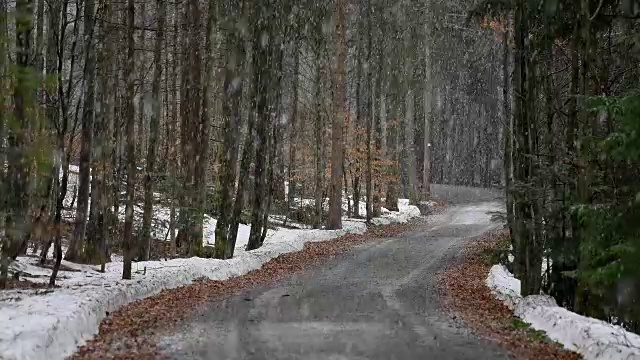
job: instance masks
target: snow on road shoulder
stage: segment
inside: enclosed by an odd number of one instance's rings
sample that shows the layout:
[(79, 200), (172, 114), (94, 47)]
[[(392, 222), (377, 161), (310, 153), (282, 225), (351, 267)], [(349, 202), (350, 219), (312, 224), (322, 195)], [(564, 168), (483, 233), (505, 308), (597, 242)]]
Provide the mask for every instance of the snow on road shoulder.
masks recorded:
[[(9, 290), (0, 293), (0, 348), (0, 359), (10, 360), (17, 359), (61, 359), (72, 354), (77, 348), (96, 334), (100, 323), (107, 314), (133, 301), (151, 296), (165, 289), (170, 289), (190, 284), (196, 279), (204, 277), (216, 280), (222, 280), (241, 275), (260, 267), (265, 263), (281, 254), (301, 250), (305, 243), (330, 240), (349, 233), (365, 233), (366, 223), (345, 218), (342, 230), (279, 229), (270, 233), (262, 248), (252, 251), (244, 251), (245, 239), (238, 239), (235, 258), (227, 260), (195, 258), (140, 262), (133, 264), (133, 280), (121, 280), (122, 262), (112, 262), (107, 264), (105, 273), (98, 272), (97, 267), (80, 265), (64, 262), (68, 267), (79, 271), (61, 271), (58, 283), (62, 286), (53, 290)], [(35, 266), (36, 258), (19, 258), (15, 266), (35, 277), (29, 279), (35, 282), (43, 282), (48, 279), (49, 271)], [(389, 222), (403, 222), (420, 214), (407, 204), (400, 207), (400, 212), (388, 214)]]
[(418, 207), (410, 204), (408, 199), (398, 199), (398, 212), (392, 212), (387, 209), (383, 208), (382, 210), (382, 214), (380, 217), (372, 219), (372, 223), (375, 225), (387, 225), (393, 223), (405, 223), (412, 218), (417, 217), (421, 215), (420, 211)]
[(560, 343), (566, 348), (581, 354), (587, 360), (623, 360), (640, 359), (640, 336), (627, 331), (620, 327), (600, 320), (579, 315), (557, 305), (552, 297), (544, 295), (536, 295), (523, 298), (520, 294), (520, 281), (501, 265), (494, 265), (490, 270), (486, 283), (493, 293), (511, 309), (517, 317), (530, 324), (532, 328), (545, 332), (549, 338)]

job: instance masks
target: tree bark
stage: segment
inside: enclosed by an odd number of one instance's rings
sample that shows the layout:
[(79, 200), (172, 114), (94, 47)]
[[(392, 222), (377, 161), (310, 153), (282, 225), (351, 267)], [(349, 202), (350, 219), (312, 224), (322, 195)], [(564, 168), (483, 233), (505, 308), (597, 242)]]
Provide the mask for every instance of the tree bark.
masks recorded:
[(260, 248), (264, 224), (264, 214), (268, 205), (269, 187), (267, 176), (268, 146), (268, 138), (272, 124), (269, 93), (273, 75), (272, 65), (275, 36), (275, 32), (270, 23), (274, 12), (272, 0), (270, 0), (265, 3), (258, 5), (256, 11), (256, 17), (258, 21), (254, 30), (253, 48), (254, 62), (254, 78), (255, 90), (253, 106), (256, 110), (257, 115), (256, 132), (256, 143), (254, 177), (254, 201), (251, 218), (251, 229), (248, 243), (246, 247), (247, 251)]
[[(322, 146), (324, 142), (323, 131), (321, 91), (322, 89), (322, 58), (319, 49), (315, 55), (316, 60), (315, 79), (314, 85), (315, 87), (314, 116), (315, 154), (315, 181), (314, 192), (315, 215), (314, 228), (320, 228), (322, 223), (323, 207), (323, 188), (324, 168), (324, 164)], [(322, 36), (319, 30), (317, 36)]]
[(178, 127), (178, 102), (179, 98), (178, 83), (178, 71), (179, 65), (178, 56), (179, 22), (179, 18), (177, 5), (174, 5), (173, 24), (172, 64), (173, 68), (171, 79), (172, 98), (171, 117), (169, 125), (169, 134), (168, 138), (169, 148), (169, 165), (170, 189), (170, 208), (169, 231), (171, 243), (171, 251), (173, 256), (176, 252), (176, 198), (178, 194), (177, 188), (178, 178), (178, 164), (177, 150), (178, 148), (176, 132)]
[[(241, 214), (242, 204), (234, 203), (233, 198), (237, 174), (236, 168), (239, 150), (239, 141), (242, 122), (241, 111), (244, 79), (245, 47), (242, 35), (235, 29), (224, 29), (227, 31), (226, 38), (226, 47), (230, 51), (225, 62), (222, 107), (224, 133), (223, 140), (223, 146), (219, 154), (219, 162), (221, 166), (218, 183), (219, 188), (218, 194), (220, 214), (216, 226), (215, 257), (219, 259), (226, 259), (233, 256), (237, 234), (238, 218)], [(245, 162), (245, 153), (249, 144), (245, 143), (241, 168), (240, 172), (248, 172), (249, 164)], [(236, 17), (241, 14), (241, 9), (237, 7), (231, 16)], [(242, 173), (240, 177), (247, 176), (240, 180), (239, 187), (243, 187), (241, 183), (249, 177)], [(224, 210), (234, 208), (232, 212)], [(237, 205), (240, 210), (235, 210)]]
[(335, 56), (333, 90), (333, 95), (334, 113), (332, 117), (331, 162), (331, 177), (329, 195), (329, 210), (327, 224), (327, 230), (342, 229), (342, 163), (343, 129), (344, 119), (347, 110), (345, 106), (345, 84), (346, 76), (345, 72), (346, 58), (345, 27), (346, 28), (344, 0), (337, 0), (336, 7)]
[(135, 154), (136, 144), (135, 132), (134, 89), (134, 72), (135, 68), (134, 57), (135, 52), (134, 47), (135, 0), (128, 0), (127, 5), (127, 58), (125, 71), (126, 87), (126, 146), (127, 168), (126, 195), (125, 218), (123, 236), (123, 254), (124, 252), (123, 279), (131, 280), (132, 276), (132, 260), (134, 256), (134, 245), (133, 232), (136, 168)]
[[(431, 196), (431, 192), (430, 188), (431, 182), (431, 140), (432, 104), (433, 95), (431, 89), (434, 85), (432, 80), (431, 71), (431, 51), (429, 45), (425, 45), (424, 66), (424, 72), (425, 76), (424, 81), (423, 106), (424, 117), (423, 132), (423, 154), (421, 194), (421, 199), (424, 201), (428, 200)], [(428, 37), (430, 33), (428, 26), (425, 24), (425, 34), (427, 38), (426, 42), (429, 42)]]
[(299, 41), (295, 41), (293, 44), (294, 60), (294, 65), (292, 97), (292, 108), (291, 117), (289, 125), (289, 153), (288, 176), (288, 206), (288, 215), (291, 211), (291, 209), (294, 205), (295, 199), (297, 195), (297, 185), (296, 172), (297, 168), (296, 155), (296, 147), (298, 144), (298, 137), (302, 129), (297, 127), (298, 123), (299, 82), (300, 62), (300, 56)]
[(28, 165), (31, 161), (27, 156), (27, 143), (29, 124), (27, 114), (32, 101), (33, 91), (30, 87), (30, 77), (32, 76), (31, 39), (33, 28), (32, 18), (33, 14), (33, 0), (17, 0), (15, 5), (16, 31), (16, 57), (17, 73), (13, 93), (14, 109), (13, 113), (16, 126), (8, 132), (7, 142), (8, 146), (7, 167), (8, 181), (5, 194), (8, 211), (5, 222), (5, 228), (7, 239), (2, 251), (2, 257), (0, 265), (0, 289), (5, 289), (8, 273), (8, 266), (11, 258), (17, 256), (21, 241), (24, 236), (24, 226), (27, 220), (28, 202)]
[[(0, 93), (2, 97), (0, 101), (0, 164), (6, 164), (6, 152), (5, 141), (7, 134), (6, 124), (8, 116), (8, 97), (4, 95), (8, 93), (8, 89), (10, 84), (8, 80), (8, 69), (10, 60), (8, 54), (8, 18), (7, 13), (8, 7), (7, 0), (0, 0)], [(1, 200), (0, 205), (0, 228), (4, 228), (5, 224), (7, 208), (5, 203)], [(4, 192), (7, 178), (4, 166), (0, 171), (0, 190)], [(0, 245), (4, 246), (4, 241), (0, 241)]]
[(156, 152), (158, 144), (159, 132), (161, 113), (161, 97), (162, 59), (162, 48), (164, 40), (164, 29), (166, 21), (166, 1), (160, 0), (156, 0), (158, 23), (157, 21), (156, 39), (154, 49), (154, 71), (152, 87), (152, 112), (149, 126), (150, 130), (150, 136), (147, 150), (146, 167), (146, 171), (144, 183), (144, 202), (141, 241), (138, 251), (138, 258), (143, 261), (149, 259), (151, 246), (151, 225), (153, 205), (153, 195), (155, 179), (155, 170)]
[(74, 262), (85, 262), (84, 250), (86, 229), (89, 216), (89, 201), (91, 170), (94, 119), (95, 113), (95, 85), (96, 63), (96, 47), (94, 39), (95, 21), (95, 0), (86, 0), (84, 11), (84, 28), (85, 50), (86, 54), (83, 79), (84, 89), (84, 100), (83, 104), (81, 136), (82, 138), (78, 180), (79, 184), (75, 220), (75, 226), (72, 239), (64, 259)]
[(372, 180), (373, 182), (372, 163), (373, 159), (372, 148), (372, 132), (374, 112), (373, 106), (374, 100), (374, 90), (372, 76), (370, 69), (372, 49), (372, 4), (368, 3), (367, 6), (367, 49), (366, 61), (367, 65), (365, 72), (366, 86), (368, 90), (368, 95), (366, 98), (366, 109), (365, 113), (366, 121), (366, 157), (367, 161), (366, 168), (366, 217), (367, 223), (370, 223), (374, 215), (373, 212), (373, 187)]

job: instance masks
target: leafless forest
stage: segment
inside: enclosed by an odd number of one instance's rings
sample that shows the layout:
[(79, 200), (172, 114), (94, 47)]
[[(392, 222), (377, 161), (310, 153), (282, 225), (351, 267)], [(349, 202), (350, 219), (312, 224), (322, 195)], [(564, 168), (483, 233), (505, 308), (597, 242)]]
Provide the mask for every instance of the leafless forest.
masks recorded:
[[(522, 279), (522, 294), (550, 293), (566, 308), (639, 330), (638, 302), (640, 233), (640, 96), (639, 4), (632, 0), (487, 0), (474, 2), (435, 0), (266, 0), (262, 1), (170, 0), (0, 0), (0, 155), (2, 254), (0, 286), (5, 287), (10, 262), (25, 253), (39, 254), (42, 265), (54, 261), (50, 284), (54, 285), (61, 260), (104, 265), (116, 254), (124, 255), (123, 279), (132, 279), (131, 262), (166, 256), (233, 257), (239, 225), (251, 224), (247, 251), (261, 247), (274, 215), (287, 227), (287, 222), (328, 229), (341, 229), (343, 215), (373, 219), (383, 207), (393, 211), (401, 197), (417, 205), (430, 200), (430, 183), (504, 188), (516, 277)], [(169, 208), (168, 231), (161, 239), (153, 235), (156, 206)], [(215, 247), (203, 243), (205, 215), (216, 219)]]

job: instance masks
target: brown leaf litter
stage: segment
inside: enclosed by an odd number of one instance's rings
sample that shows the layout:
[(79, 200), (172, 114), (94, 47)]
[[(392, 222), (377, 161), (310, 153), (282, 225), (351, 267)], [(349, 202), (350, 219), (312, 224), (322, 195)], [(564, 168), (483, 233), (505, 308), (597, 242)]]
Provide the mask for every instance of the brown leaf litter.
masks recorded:
[(513, 316), (509, 308), (494, 296), (486, 285), (485, 281), (491, 266), (483, 256), (487, 251), (497, 247), (500, 242), (508, 233), (503, 230), (485, 234), (473, 240), (465, 247), (463, 258), (458, 263), (451, 266), (440, 276), (440, 289), (444, 298), (444, 305), (447, 310), (460, 316), (464, 322), (475, 334), (498, 343), (510, 352), (515, 359), (532, 360), (555, 359), (567, 360), (582, 359), (579, 354), (563, 349), (561, 345), (550, 340), (539, 332), (534, 331)]

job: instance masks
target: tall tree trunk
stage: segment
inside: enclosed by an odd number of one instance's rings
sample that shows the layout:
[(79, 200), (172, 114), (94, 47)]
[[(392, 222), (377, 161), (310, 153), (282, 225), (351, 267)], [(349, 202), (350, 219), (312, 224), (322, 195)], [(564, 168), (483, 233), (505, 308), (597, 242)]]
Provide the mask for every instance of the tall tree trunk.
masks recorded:
[[(513, 153), (513, 118), (511, 112), (511, 104), (512, 100), (510, 86), (511, 83), (509, 65), (509, 60), (511, 56), (509, 42), (510, 34), (507, 25), (503, 35), (503, 53), (502, 64), (503, 92), (504, 134), (504, 172), (506, 192), (506, 203), (507, 223), (509, 228), (512, 247), (515, 251), (514, 234), (514, 223), (513, 178), (513, 161), (512, 157)], [(506, 19), (502, 20), (508, 24)]]
[(186, 5), (185, 12), (185, 23), (189, 32), (185, 32), (184, 36), (189, 38), (185, 41), (182, 85), (183, 96), (181, 96), (182, 119), (181, 130), (182, 165), (184, 186), (180, 214), (180, 229), (176, 240), (186, 244), (186, 252), (193, 255), (197, 250), (195, 235), (197, 227), (195, 222), (197, 200), (196, 177), (197, 161), (191, 160), (196, 158), (202, 134), (199, 133), (201, 116), (202, 92), (201, 76), (202, 60), (200, 53), (200, 38), (198, 34), (201, 27), (201, 16), (198, 0), (189, 0)]
[(5, 232), (7, 239), (2, 250), (2, 258), (0, 266), (0, 289), (5, 288), (8, 274), (8, 266), (11, 258), (17, 256), (24, 234), (29, 208), (28, 199), (28, 165), (31, 161), (28, 157), (28, 143), (29, 119), (27, 115), (33, 102), (33, 90), (30, 85), (32, 76), (31, 39), (33, 28), (33, 0), (17, 0), (15, 5), (16, 31), (16, 59), (17, 71), (13, 94), (14, 107), (13, 116), (16, 125), (9, 130), (7, 141), (8, 147), (7, 166), (8, 182), (5, 195), (8, 210), (5, 222)]
[(386, 94), (383, 87), (385, 77), (383, 72), (384, 68), (385, 54), (383, 47), (384, 42), (383, 38), (384, 30), (384, 22), (381, 15), (382, 11), (381, 6), (375, 9), (380, 23), (377, 35), (377, 71), (375, 83), (375, 90), (373, 93), (377, 92), (377, 96), (379, 109), (374, 115), (376, 118), (375, 125), (376, 159), (377, 163), (376, 172), (376, 177), (374, 185), (374, 204), (373, 217), (380, 216), (382, 206), (383, 184), (383, 177), (384, 171), (381, 167), (381, 164), (386, 155), (386, 109), (385, 100)]
[(329, 195), (329, 210), (327, 224), (327, 230), (342, 229), (342, 163), (343, 129), (344, 119), (347, 110), (345, 104), (345, 86), (346, 76), (345, 72), (346, 60), (346, 49), (345, 34), (346, 30), (345, 9), (344, 0), (337, 0), (336, 7), (335, 55), (333, 90), (334, 115), (332, 114), (331, 164), (331, 177)]
[[(60, 27), (61, 6), (62, 4), (61, 0), (49, 0), (47, 4), (48, 27), (47, 36), (46, 67), (47, 76), (53, 81), (51, 88), (52, 90), (47, 97), (46, 109), (48, 122), (56, 128), (59, 123), (59, 107), (60, 103), (55, 90), (58, 86), (60, 81), (58, 78), (58, 56), (63, 56), (58, 54), (58, 43), (63, 37)], [(60, 178), (64, 155), (64, 139), (57, 134), (57, 144), (54, 157), (52, 192), (52, 204), (50, 217), (53, 223), (53, 232), (47, 235), (47, 239), (40, 253), (44, 256), (44, 261), (52, 243), (55, 241), (54, 251), (55, 257), (55, 262), (51, 276), (49, 280), (49, 285), (54, 286), (55, 282), (62, 258), (61, 239), (59, 228), (61, 219), (57, 218), (58, 208), (60, 208), (60, 216), (62, 205), (59, 198), (61, 193)]]
[(127, 5), (127, 32), (126, 36), (127, 46), (127, 60), (125, 65), (126, 93), (126, 109), (125, 113), (126, 117), (126, 146), (127, 168), (126, 196), (125, 217), (123, 236), (123, 250), (124, 256), (123, 275), (123, 279), (131, 279), (132, 275), (131, 269), (132, 265), (132, 260), (134, 256), (134, 246), (133, 231), (135, 191), (136, 170), (135, 147), (136, 149), (134, 98), (135, 94), (134, 90), (134, 72), (135, 68), (134, 57), (135, 52), (134, 47), (135, 5), (135, 0), (128, 0)]
[(233, 207), (233, 213), (230, 222), (226, 250), (226, 258), (232, 258), (234, 254), (240, 220), (244, 203), (245, 192), (249, 184), (249, 172), (252, 159), (254, 136), (254, 127), (255, 125), (254, 114), (250, 113), (248, 117), (248, 121), (244, 144), (240, 168), (240, 171), (235, 201)]
[(93, 141), (91, 175), (91, 192), (89, 221), (87, 231), (91, 236), (87, 237), (84, 257), (87, 263), (104, 265), (107, 260), (107, 244), (109, 223), (107, 223), (110, 209), (107, 204), (110, 200), (107, 191), (106, 183), (107, 165), (109, 161), (109, 142), (105, 140), (109, 135), (112, 108), (109, 104), (109, 99), (112, 91), (111, 86), (110, 67), (112, 62), (108, 57), (114, 52), (107, 25), (111, 17), (112, 5), (100, 0), (97, 10), (106, 21), (101, 21), (96, 24), (95, 38), (102, 40), (97, 42), (97, 66), (96, 100), (98, 104), (96, 107), (93, 134)]
[[(7, 126), (9, 103), (10, 97), (8, 96), (10, 83), (8, 80), (9, 59), (8, 32), (8, 7), (7, 0), (0, 0), (0, 95), (2, 96), (0, 99), (0, 164), (6, 164), (7, 149), (5, 145), (5, 140), (7, 136)], [(0, 201), (0, 228), (4, 229), (7, 212), (9, 210), (4, 201)], [(5, 192), (8, 178), (5, 167), (0, 170), (0, 191)], [(5, 246), (6, 238), (0, 241), (0, 246)]]
[(529, 35), (529, 10), (526, 3), (518, 3), (515, 16), (515, 66), (514, 89), (517, 93), (515, 110), (514, 127), (516, 134), (516, 150), (514, 156), (514, 180), (519, 188), (514, 195), (514, 214), (516, 222), (515, 240), (516, 248), (515, 254), (517, 275), (522, 281), (522, 296), (540, 293), (540, 266), (536, 269), (537, 259), (536, 240), (533, 226), (534, 218), (532, 196), (532, 191), (529, 186), (524, 186), (532, 176), (532, 149), (531, 138), (533, 111), (532, 105), (535, 98), (534, 89), (533, 60), (530, 53), (530, 45), (527, 39)]
[[(235, 29), (227, 29), (226, 40), (226, 47), (229, 51), (224, 68), (224, 80), (222, 92), (222, 108), (224, 133), (223, 146), (219, 153), (221, 168), (219, 175), (219, 204), (220, 214), (216, 226), (215, 257), (219, 259), (226, 259), (233, 256), (237, 234), (237, 226), (241, 213), (242, 203), (233, 203), (233, 196), (237, 174), (236, 168), (239, 150), (239, 140), (242, 120), (241, 111), (244, 79), (245, 47), (242, 34)], [(245, 162), (245, 153), (249, 148), (249, 143), (245, 143), (241, 168), (241, 172), (248, 171), (249, 164)], [(234, 18), (240, 16), (242, 10), (237, 7), (233, 13)], [(246, 177), (240, 180), (239, 189), (243, 181), (247, 181)], [(224, 210), (234, 208), (232, 213)], [(242, 196), (238, 190), (238, 196)], [(234, 209), (239, 206), (239, 210)]]
[(297, 193), (297, 185), (296, 172), (297, 168), (296, 155), (296, 147), (299, 143), (297, 138), (303, 129), (298, 125), (298, 119), (299, 115), (298, 111), (299, 93), (300, 61), (300, 56), (299, 41), (294, 41), (293, 46), (294, 65), (292, 97), (292, 107), (291, 118), (289, 124), (289, 153), (288, 176), (288, 206), (288, 216), (294, 204)]
[(153, 191), (155, 180), (155, 168), (156, 154), (158, 143), (161, 112), (161, 97), (162, 59), (162, 50), (164, 38), (164, 29), (166, 21), (166, 1), (160, 0), (156, 0), (158, 21), (157, 24), (156, 39), (154, 49), (154, 71), (152, 87), (152, 112), (149, 126), (150, 130), (150, 136), (147, 150), (146, 163), (146, 171), (144, 183), (144, 203), (142, 229), (140, 245), (138, 251), (138, 258), (141, 260), (148, 260), (150, 256), (151, 242), (151, 225), (153, 205)]
[[(361, 216), (360, 211), (361, 189), (361, 171), (360, 160), (361, 156), (360, 152), (362, 139), (361, 132), (363, 125), (363, 119), (364, 113), (363, 108), (365, 107), (363, 97), (363, 66), (362, 61), (363, 55), (363, 42), (362, 38), (359, 34), (356, 39), (356, 48), (355, 52), (356, 56), (355, 95), (355, 102), (356, 120), (353, 127), (355, 136), (355, 141), (353, 141), (353, 151), (357, 153), (352, 162), (354, 166), (352, 171), (353, 177), (352, 181), (353, 193), (353, 217), (357, 218)], [(362, 33), (363, 31), (359, 26), (356, 28), (358, 33)]]
[[(145, 20), (147, 14), (146, 1), (138, 2), (139, 10), (137, 17), (139, 19), (138, 32), (137, 43), (143, 49), (139, 53), (139, 61), (136, 61), (137, 73), (138, 78), (137, 85), (137, 93), (138, 97), (136, 114), (138, 118), (138, 122), (135, 131), (138, 135), (138, 143), (136, 147), (136, 159), (143, 158), (144, 156), (143, 152), (145, 148), (145, 144), (147, 139), (147, 133), (145, 128), (146, 108), (146, 76), (148, 60), (147, 59)], [(139, 243), (135, 244), (139, 247)]]
[[(54, 181), (54, 188), (58, 187), (58, 192), (55, 207), (52, 239), (55, 243), (54, 248), (55, 263), (50, 281), (51, 286), (55, 285), (55, 280), (62, 258), (62, 249), (61, 244), (62, 238), (61, 229), (62, 213), (67, 192), (69, 173), (70, 150), (72, 137), (70, 137), (69, 145), (65, 147), (65, 137), (68, 132), (69, 119), (68, 114), (68, 101), (65, 97), (64, 84), (59, 77), (56, 82), (56, 93), (53, 97), (57, 101), (53, 106), (50, 119), (56, 127), (57, 137), (57, 148), (60, 164), (56, 164), (59, 168), (54, 171), (57, 180), (62, 172), (59, 184)], [(62, 4), (58, 0), (49, 2), (50, 30), (57, 29), (50, 32), (47, 71), (53, 74), (62, 74), (64, 67), (64, 48), (66, 27), (60, 26), (61, 18), (67, 11), (70, 0), (63, 0)], [(73, 30), (74, 37), (71, 54), (73, 54), (78, 36), (78, 25), (80, 13), (76, 12)], [(48, 241), (42, 249), (40, 256), (40, 263), (44, 265), (52, 241)], [(73, 80), (73, 71), (76, 57), (72, 55), (68, 82), (69, 86)]]
[(366, 157), (367, 161), (366, 168), (366, 219), (369, 224), (373, 217), (373, 205), (372, 200), (373, 196), (372, 171), (372, 132), (374, 112), (373, 106), (374, 100), (374, 90), (371, 71), (370, 72), (371, 67), (372, 41), (372, 4), (367, 4), (367, 49), (366, 62), (368, 65), (365, 71), (366, 87), (369, 95), (366, 98), (366, 109), (365, 113), (366, 121)]
[(414, 116), (414, 99), (413, 71), (412, 48), (412, 39), (411, 32), (407, 29), (405, 32), (405, 44), (404, 48), (405, 54), (404, 75), (404, 100), (405, 110), (402, 136), (404, 140), (403, 159), (402, 165), (406, 177), (404, 183), (406, 186), (404, 195), (408, 197), (411, 204), (417, 205), (417, 171), (415, 149), (415, 137), (414, 131), (415, 127)]
[(93, 136), (93, 132), (95, 109), (95, 84), (96, 62), (96, 52), (94, 39), (95, 11), (95, 0), (87, 0), (84, 9), (84, 28), (85, 50), (86, 53), (83, 80), (85, 90), (82, 117), (82, 135), (78, 182), (79, 182), (77, 204), (75, 219), (75, 226), (72, 239), (64, 259), (69, 261), (78, 262), (84, 262), (84, 245), (85, 236), (89, 214), (89, 200), (91, 163)]
[(114, 6), (106, 0), (101, 0), (102, 16), (107, 20), (101, 23), (100, 28), (103, 40), (100, 52), (100, 75), (101, 79), (100, 110), (100, 126), (95, 129), (96, 158), (99, 159), (96, 165), (96, 182), (92, 184), (93, 194), (99, 194), (96, 198), (95, 207), (97, 214), (94, 219), (96, 237), (100, 240), (97, 245), (98, 251), (98, 259), (101, 265), (101, 271), (105, 272), (105, 264), (110, 261), (110, 246), (118, 224), (117, 215), (113, 213), (113, 203), (118, 200), (113, 198), (109, 195), (112, 187), (112, 170), (110, 158), (112, 145), (110, 140), (114, 131), (116, 115), (115, 110), (115, 97), (116, 85), (113, 74), (117, 74), (117, 66), (114, 60), (115, 47), (115, 27), (109, 23), (116, 20)]
[[(259, 245), (262, 246), (266, 237), (268, 228), (268, 216), (275, 198), (274, 194), (279, 192), (280, 183), (276, 184), (275, 177), (278, 165), (278, 156), (281, 140), (282, 125), (277, 121), (272, 120), (271, 130), (271, 136), (268, 142), (268, 147), (269, 151), (268, 156), (267, 169), (266, 204), (262, 210), (263, 225)], [(282, 89), (281, 85), (282, 81), (284, 52), (284, 39), (287, 33), (287, 28), (277, 28), (275, 38), (279, 39), (280, 43), (276, 43), (272, 49), (271, 58), (271, 70), (272, 74), (270, 88), (276, 91), (271, 92), (269, 97), (271, 106), (274, 112), (274, 119), (280, 119), (282, 116)], [(275, 17), (283, 16), (282, 11), (289, 11), (286, 8), (280, 7), (275, 10)], [(279, 180), (283, 179), (279, 176)]]
[[(432, 88), (434, 85), (431, 74), (431, 52), (430, 45), (426, 44), (425, 46), (424, 63), (424, 80), (423, 101), (424, 111), (423, 138), (423, 154), (421, 194), (421, 199), (424, 201), (428, 200), (431, 196), (431, 192), (430, 188), (431, 182), (431, 140), (432, 104), (433, 95)], [(430, 33), (428, 25), (425, 25), (425, 34), (426, 38), (425, 42), (429, 41), (428, 37)]]
[[(264, 214), (268, 205), (269, 185), (267, 180), (268, 138), (272, 124), (272, 116), (269, 101), (269, 93), (273, 74), (272, 65), (275, 32), (270, 23), (274, 14), (273, 4), (270, 0), (265, 4), (260, 4), (256, 10), (256, 18), (261, 20), (256, 24), (253, 37), (254, 73), (255, 90), (253, 107), (257, 112), (256, 133), (256, 144), (254, 178), (254, 201), (251, 218), (251, 227), (249, 239), (247, 246), (247, 251), (260, 248), (264, 224)], [(266, 35), (269, 44), (262, 44)]]
[[(232, 258), (234, 254), (242, 212), (246, 204), (249, 191), (247, 189), (250, 184), (250, 169), (254, 151), (254, 141), (255, 113), (249, 110), (245, 116), (247, 124), (238, 178), (238, 185), (235, 200), (233, 206), (233, 212), (229, 223), (229, 227), (226, 251), (226, 258)], [(243, 89), (243, 95), (241, 101), (241, 107), (246, 109), (251, 102), (253, 98), (251, 82), (252, 81), (251, 74), (253, 70), (251, 66), (251, 58), (245, 58), (245, 63), (243, 67), (243, 83), (246, 90)], [(245, 57), (247, 56), (247, 45), (251, 47), (251, 42), (246, 40), (246, 36), (242, 36), (243, 42), (236, 46), (243, 46)], [(251, 7), (246, 7), (243, 11), (246, 17), (250, 19), (252, 11)]]
[(179, 53), (178, 55), (179, 23), (179, 13), (177, 4), (174, 4), (173, 19), (173, 28), (172, 61), (173, 69), (171, 79), (172, 98), (171, 115), (169, 126), (169, 134), (168, 139), (169, 145), (169, 165), (170, 189), (170, 208), (169, 231), (171, 243), (172, 255), (176, 254), (176, 198), (178, 195), (177, 187), (178, 179), (178, 161), (177, 150), (178, 148), (176, 132), (178, 127), (178, 102), (179, 98), (178, 83)]
[(399, 164), (398, 160), (399, 154), (399, 128), (397, 121), (393, 121), (394, 117), (397, 118), (398, 112), (393, 106), (393, 101), (391, 106), (392, 122), (388, 127), (389, 135), (389, 146), (388, 155), (391, 161), (390, 177), (385, 200), (385, 207), (391, 211), (398, 211), (399, 181)]
[[(322, 56), (319, 49), (315, 55), (316, 59), (315, 80), (314, 84), (315, 88), (314, 120), (315, 150), (315, 181), (314, 192), (315, 215), (314, 228), (321, 228), (323, 210), (323, 185), (324, 171), (322, 146), (324, 142), (323, 135), (322, 108), (321, 92), (322, 88)], [(321, 36), (321, 30), (318, 30), (318, 36)], [(320, 24), (317, 28), (321, 29)]]

